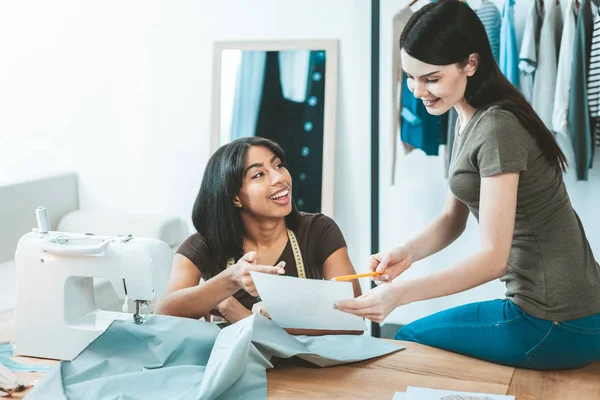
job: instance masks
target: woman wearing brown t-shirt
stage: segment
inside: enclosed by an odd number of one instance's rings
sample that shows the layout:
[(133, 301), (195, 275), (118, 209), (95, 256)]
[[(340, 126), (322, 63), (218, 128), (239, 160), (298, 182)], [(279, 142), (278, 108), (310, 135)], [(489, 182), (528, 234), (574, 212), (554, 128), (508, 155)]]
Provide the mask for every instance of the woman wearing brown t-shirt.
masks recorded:
[[(155, 313), (192, 318), (200, 318), (216, 311), (232, 323), (251, 315), (251, 308), (260, 300), (250, 276), (250, 271), (293, 276), (312, 279), (325, 279), (355, 273), (341, 231), (332, 219), (322, 214), (300, 213), (292, 200), (292, 179), (284, 164), (284, 155), (280, 146), (270, 140), (258, 137), (249, 137), (236, 140), (218, 149), (208, 162), (200, 189), (193, 208), (192, 219), (197, 231), (182, 244), (175, 255), (167, 293), (157, 304)], [(361, 294), (358, 282), (353, 281), (355, 297)]]

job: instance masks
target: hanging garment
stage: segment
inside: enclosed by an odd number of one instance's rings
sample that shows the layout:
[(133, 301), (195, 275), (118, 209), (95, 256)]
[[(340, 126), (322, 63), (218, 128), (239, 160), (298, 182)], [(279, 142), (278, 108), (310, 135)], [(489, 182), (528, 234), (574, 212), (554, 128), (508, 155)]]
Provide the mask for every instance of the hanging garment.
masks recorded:
[(225, 143), (242, 137), (255, 136), (255, 130), (262, 96), (263, 82), (265, 72), (266, 52), (262, 51), (242, 51), (240, 64), (236, 76), (236, 82), (232, 114), (231, 129), (229, 138), (223, 138)]
[(567, 122), (568, 116), (568, 108), (571, 86), (571, 73), (573, 61), (575, 34), (577, 19), (575, 7), (575, 0), (568, 0), (565, 10), (563, 32), (562, 32), (556, 79), (556, 89), (554, 95), (554, 101), (552, 123), (552, 128), (554, 132), (562, 134), (568, 137), (568, 126)]
[[(398, 141), (400, 137), (402, 102), (401, 104), (403, 81), (403, 75), (401, 63), (401, 57), (399, 45), (400, 36), (409, 19), (413, 15), (413, 11), (409, 8), (404, 8), (394, 15), (392, 22), (393, 26), (392, 61), (392, 95), (393, 107), (392, 111), (393, 121), (392, 127), (393, 131), (391, 136), (392, 146), (391, 184), (395, 185), (395, 179), (396, 165), (398, 154)], [(412, 146), (402, 142), (405, 153), (412, 150)]]
[(311, 213), (319, 213), (321, 209), (323, 154), (325, 77), (326, 56), (325, 51), (310, 51), (308, 62), (308, 72), (304, 80), (306, 101), (298, 102), (290, 100), (284, 96), (279, 57), (279, 52), (273, 51), (267, 52), (261, 102), (256, 125), (256, 136), (268, 138), (278, 143), (285, 152), (287, 164), (294, 183), (293, 198), (300, 210)]
[(502, 72), (513, 85), (518, 88), (519, 84), (518, 54), (515, 31), (514, 20), (514, 0), (505, 0), (501, 15), (502, 19), (500, 38), (500, 68)]
[(458, 114), (454, 108), (452, 108), (448, 111), (447, 134), (447, 143), (445, 171), (445, 178), (448, 178), (449, 176), (450, 165), (452, 161), (452, 156), (456, 131), (457, 124), (458, 120)]
[(520, 83), (520, 88), (527, 101), (532, 102), (533, 94), (533, 88), (538, 58), (538, 50), (543, 16), (540, 2), (536, 0), (530, 2), (530, 7), (526, 19), (519, 57)]
[(439, 145), (446, 144), (447, 128), (447, 113), (441, 116), (432, 115), (428, 113), (422, 100), (415, 98), (412, 92), (408, 89), (406, 76), (404, 73), (402, 93), (402, 107), (401, 116), (402, 120), (401, 129), (401, 138), (403, 142), (408, 144), (423, 151), (428, 155), (439, 155)]
[(43, 379), (27, 396), (29, 400), (112, 399), (144, 400), (151, 399), (267, 399), (267, 368), (273, 368), (272, 360), (296, 356), (321, 367), (369, 359), (402, 350), (401, 346), (371, 337), (362, 335), (292, 336), (270, 320), (258, 315), (254, 315), (221, 330), (214, 324), (196, 320), (152, 314), (144, 324), (138, 326), (132, 322), (116, 321), (73, 361), (63, 362)]
[(485, 1), (479, 8), (475, 10), (478, 16), (484, 25), (493, 54), (496, 61), (498, 63), (500, 59), (500, 32), (502, 20), (500, 12), (496, 6), (492, 1)]
[(307, 81), (310, 63), (310, 50), (290, 50), (288, 51), (279, 51), (278, 57), (282, 91), (282, 94), (285, 99), (301, 103), (306, 101)]
[(552, 128), (552, 116), (554, 105), (554, 94), (556, 87), (556, 83), (558, 59), (558, 55), (560, 47), (560, 39), (562, 32), (562, 16), (560, 6), (555, 0), (544, 0), (544, 18), (541, 30), (538, 57), (538, 64), (536, 70), (532, 103), (533, 108), (548, 128)]
[(576, 37), (574, 45), (574, 53), (571, 74), (571, 90), (569, 96), (568, 121), (568, 130), (572, 145), (575, 159), (575, 168), (577, 180), (587, 180), (591, 159), (592, 144), (587, 91), (587, 79), (586, 74), (589, 63), (589, 51), (593, 26), (593, 19), (590, 0), (582, 0), (579, 11), (576, 29)]
[[(593, 33), (591, 42), (590, 59), (588, 75), (588, 101), (590, 109), (590, 116), (592, 123), (592, 133), (593, 141), (598, 146), (600, 146), (600, 130), (598, 129), (600, 125), (600, 51), (600, 8), (594, 17)], [(592, 144), (592, 161), (594, 158), (594, 150), (595, 146)]]

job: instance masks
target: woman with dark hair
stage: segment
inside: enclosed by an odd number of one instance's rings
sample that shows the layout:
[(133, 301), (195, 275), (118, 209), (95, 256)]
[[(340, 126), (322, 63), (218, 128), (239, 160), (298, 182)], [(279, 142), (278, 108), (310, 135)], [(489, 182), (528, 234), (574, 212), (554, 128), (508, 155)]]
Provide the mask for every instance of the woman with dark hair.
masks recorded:
[[(595, 260), (581, 223), (569, 200), (562, 174), (566, 166), (565, 157), (551, 133), (517, 89), (502, 75), (493, 57), (484, 27), (474, 11), (468, 5), (456, 0), (441, 0), (423, 7), (411, 17), (400, 38), (402, 65), (407, 75), (410, 90), (423, 101), (429, 113), (439, 115), (454, 107), (458, 115), (449, 181), (449, 189), (444, 210), (420, 234), (393, 250), (371, 256), (369, 269), (383, 273), (377, 280), (378, 286), (357, 299), (338, 303), (336, 308), (379, 322), (398, 306), (457, 293), (499, 278), (506, 284), (506, 298), (465, 305), (443, 311), (408, 324), (397, 332), (396, 339), (413, 341), (511, 366), (536, 369), (559, 369), (580, 367), (600, 358), (600, 267)], [(415, 262), (444, 249), (460, 236), (465, 229), (469, 212), (479, 221), (481, 245), (473, 253), (450, 268), (416, 279), (391, 281)]]
[[(207, 317), (212, 311), (219, 314), (232, 324), (250, 315), (254, 305), (260, 301), (250, 275), (250, 271), (317, 279), (329, 279), (336, 276), (354, 274), (354, 269), (349, 258), (344, 238), (339, 228), (332, 219), (322, 214), (311, 214), (299, 212), (292, 200), (292, 183), (290, 175), (285, 166), (285, 158), (281, 147), (268, 139), (257, 137), (245, 137), (223, 146), (214, 153), (207, 164), (201, 186), (193, 208), (192, 220), (197, 231), (180, 246), (175, 255), (167, 293), (157, 304), (155, 313), (194, 318)], [(360, 288), (356, 280), (353, 284), (355, 296), (360, 295)]]

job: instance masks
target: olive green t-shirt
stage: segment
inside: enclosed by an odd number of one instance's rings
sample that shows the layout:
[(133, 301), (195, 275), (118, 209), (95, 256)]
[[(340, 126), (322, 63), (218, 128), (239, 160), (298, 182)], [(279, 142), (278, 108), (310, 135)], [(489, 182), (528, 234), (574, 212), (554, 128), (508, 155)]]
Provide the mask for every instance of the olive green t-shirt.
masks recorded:
[(515, 227), (506, 275), (500, 279), (506, 284), (506, 296), (526, 312), (535, 317), (548, 320), (565, 320), (581, 318), (600, 312), (600, 267), (595, 260), (580, 220), (572, 206), (563, 179), (562, 172), (550, 164), (533, 137), (521, 124), (513, 114), (496, 106), (484, 110), (478, 110), (464, 128), (463, 133), (456, 135), (450, 169), (449, 186), (454, 195), (469, 207), (472, 214), (479, 220), (481, 178), (507, 172), (520, 172), (518, 188)]

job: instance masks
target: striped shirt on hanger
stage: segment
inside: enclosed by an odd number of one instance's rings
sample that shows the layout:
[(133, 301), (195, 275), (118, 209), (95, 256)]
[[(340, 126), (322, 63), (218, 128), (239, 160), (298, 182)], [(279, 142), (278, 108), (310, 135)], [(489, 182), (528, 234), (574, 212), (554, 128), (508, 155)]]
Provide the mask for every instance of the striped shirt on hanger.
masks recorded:
[(596, 13), (594, 20), (590, 54), (590, 60), (588, 72), (588, 83), (587, 90), (590, 115), (592, 122), (592, 129), (594, 133), (595, 142), (596, 146), (600, 146), (600, 73), (600, 15)]
[(494, 3), (490, 1), (485, 1), (476, 11), (476, 13), (482, 22), (486, 31), (494, 57), (497, 63), (499, 62), (500, 46), (500, 30), (502, 21), (500, 12)]

